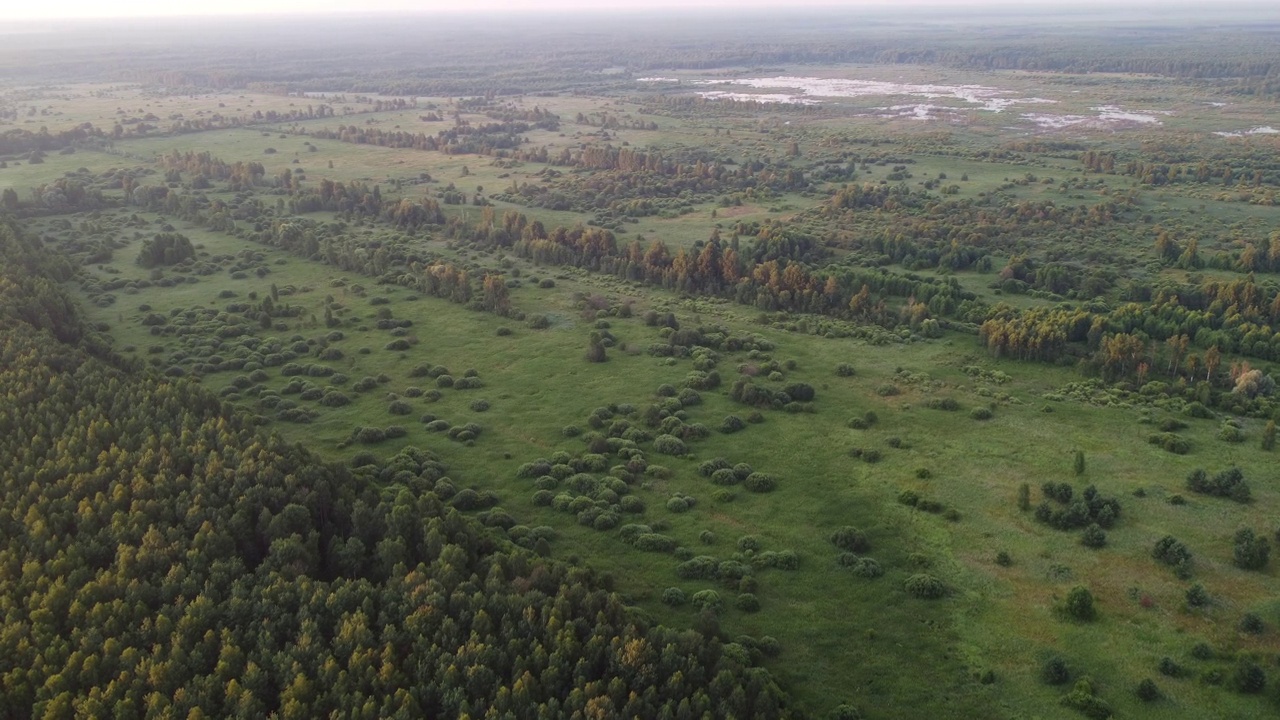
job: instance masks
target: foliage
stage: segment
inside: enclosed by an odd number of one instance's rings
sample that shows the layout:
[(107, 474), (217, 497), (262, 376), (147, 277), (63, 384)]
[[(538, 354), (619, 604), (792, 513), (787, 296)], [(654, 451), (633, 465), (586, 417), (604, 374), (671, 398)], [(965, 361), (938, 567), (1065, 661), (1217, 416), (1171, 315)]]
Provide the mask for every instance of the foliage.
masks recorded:
[(1097, 614), (1092, 593), (1085, 586), (1076, 585), (1069, 591), (1063, 605), (1063, 612), (1069, 617), (1077, 620), (1090, 621), (1094, 619)]
[(1242, 471), (1237, 467), (1232, 467), (1215, 474), (1211, 479), (1203, 469), (1197, 469), (1188, 474), (1186, 482), (1187, 488), (1195, 492), (1220, 497), (1226, 497), (1241, 503), (1247, 503), (1251, 501), (1251, 491)]
[(947, 592), (946, 587), (942, 581), (932, 575), (924, 574), (914, 574), (907, 579), (904, 586), (908, 594), (918, 598), (927, 599), (936, 599), (945, 596)]
[(1269, 562), (1270, 542), (1265, 536), (1258, 536), (1251, 528), (1242, 528), (1235, 533), (1233, 545), (1233, 562), (1237, 567), (1248, 570), (1263, 570)]

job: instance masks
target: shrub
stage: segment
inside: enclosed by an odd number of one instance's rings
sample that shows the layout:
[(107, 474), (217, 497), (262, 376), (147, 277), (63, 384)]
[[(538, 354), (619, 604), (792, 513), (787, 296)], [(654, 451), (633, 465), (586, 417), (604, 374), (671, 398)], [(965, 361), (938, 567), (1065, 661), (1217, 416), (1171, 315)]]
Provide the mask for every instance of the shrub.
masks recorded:
[(709, 478), (716, 470), (725, 469), (729, 469), (733, 466), (726, 458), (718, 457), (711, 460), (704, 461), (698, 465), (698, 469), (699, 473)]
[(386, 434), (382, 429), (374, 427), (357, 427), (353, 433), (354, 440), (363, 444), (374, 444), (382, 441), (386, 439)]
[(752, 559), (752, 564), (757, 567), (764, 568), (773, 568), (790, 571), (798, 569), (799, 565), (799, 557), (793, 550), (785, 550), (780, 552), (770, 551), (761, 552)]
[(1233, 560), (1237, 567), (1248, 570), (1261, 570), (1269, 563), (1270, 541), (1265, 537), (1258, 537), (1252, 529), (1244, 528), (1237, 531), (1234, 537)]
[(1191, 448), (1189, 442), (1184, 438), (1173, 433), (1158, 433), (1148, 437), (1149, 443), (1160, 447), (1168, 452), (1181, 455), (1189, 453)]
[(1243, 659), (1237, 665), (1232, 675), (1230, 685), (1236, 691), (1243, 694), (1255, 694), (1260, 693), (1266, 688), (1267, 678), (1263, 668), (1251, 660)]
[(1245, 440), (1245, 436), (1242, 430), (1229, 422), (1223, 424), (1218, 433), (1218, 439), (1230, 443), (1240, 443)]
[(390, 404), (388, 408), (388, 412), (393, 415), (408, 415), (412, 413), (413, 409), (411, 405), (404, 401), (395, 401)]
[(676, 549), (677, 545), (675, 540), (668, 536), (657, 533), (644, 533), (636, 537), (633, 544), (637, 549), (650, 552), (671, 553)]
[(757, 612), (760, 608), (760, 603), (756, 595), (752, 593), (741, 593), (736, 597), (735, 604), (737, 608), (745, 612), (752, 613)]
[(671, 497), (666, 503), (667, 510), (674, 513), (681, 513), (685, 512), (689, 509), (689, 505), (686, 499), (682, 497)]
[(1081, 537), (1081, 544), (1087, 547), (1094, 548), (1101, 548), (1105, 546), (1107, 542), (1106, 533), (1095, 523), (1087, 527)]
[(844, 526), (833, 532), (829, 537), (829, 541), (838, 548), (851, 552), (858, 553), (865, 552), (871, 548), (865, 534), (860, 530), (851, 526)]
[(1153, 546), (1152, 554), (1154, 558), (1167, 565), (1174, 566), (1190, 561), (1193, 556), (1185, 544), (1170, 535), (1166, 535)]
[(723, 468), (713, 472), (711, 476), (711, 480), (714, 484), (727, 486), (738, 484), (742, 479), (731, 469), (727, 468)]
[(907, 579), (904, 586), (909, 595), (923, 599), (935, 599), (943, 597), (946, 593), (946, 587), (941, 580), (931, 575), (922, 573), (911, 576)]
[(1185, 592), (1185, 599), (1189, 607), (1196, 608), (1207, 606), (1211, 601), (1209, 594), (1202, 584), (1196, 582)]
[(1106, 720), (1112, 716), (1113, 712), (1108, 703), (1096, 696), (1091, 679), (1083, 678), (1076, 683), (1071, 692), (1062, 697), (1060, 701), (1061, 705), (1075, 710), (1094, 720)]
[(835, 367), (835, 374), (840, 377), (850, 377), (856, 374), (855, 369), (850, 363), (841, 363)]
[(715, 612), (720, 610), (722, 606), (722, 601), (718, 592), (709, 589), (700, 591), (694, 594), (691, 599), (694, 606), (701, 610)]
[(1200, 660), (1210, 660), (1214, 658), (1215, 654), (1213, 648), (1206, 643), (1200, 642), (1193, 646), (1190, 653), (1193, 658)]
[(1013, 563), (1011, 556), (1007, 551), (999, 551), (995, 557), (996, 564), (1005, 567), (1010, 567)]
[(470, 410), (477, 412), (485, 412), (490, 408), (490, 404), (487, 400), (479, 399), (481, 400), (476, 400), (470, 403)]
[(454, 378), (449, 375), (440, 375), (435, 378), (436, 380), (437, 387), (442, 388), (450, 388), (454, 386), (455, 382)]
[(1077, 585), (1068, 592), (1063, 608), (1066, 615), (1077, 620), (1090, 621), (1096, 617), (1096, 610), (1092, 593), (1086, 587)]
[(948, 411), (955, 411), (959, 409), (959, 405), (957, 401), (952, 398), (930, 398), (926, 404), (927, 408)]
[(683, 441), (673, 435), (665, 434), (655, 438), (653, 445), (655, 451), (663, 454), (675, 456), (682, 456), (688, 453), (687, 447)]
[(1178, 678), (1185, 674), (1185, 670), (1175, 661), (1171, 658), (1166, 656), (1159, 661), (1157, 668), (1160, 673), (1168, 677)]
[(1262, 634), (1266, 628), (1265, 624), (1261, 618), (1256, 614), (1251, 612), (1243, 614), (1240, 624), (1240, 628), (1243, 632), (1254, 635)]
[(1067, 664), (1063, 658), (1056, 656), (1052, 656), (1046, 660), (1041, 669), (1041, 678), (1044, 683), (1051, 685), (1062, 685), (1070, 681), (1071, 674)]
[(1201, 469), (1194, 470), (1188, 475), (1186, 483), (1188, 488), (1195, 492), (1220, 497), (1226, 497), (1241, 503), (1247, 503), (1251, 501), (1251, 492), (1248, 484), (1244, 478), (1243, 473), (1238, 467), (1232, 467), (1218, 473), (1211, 478)]
[(972, 419), (981, 421), (990, 420), (993, 416), (993, 411), (989, 408), (984, 406), (980, 406), (972, 409), (969, 414)]
[(884, 570), (880, 564), (874, 559), (866, 557), (861, 557), (849, 567), (854, 574), (867, 579), (872, 579), (880, 577), (884, 574)]
[(762, 493), (772, 492), (777, 486), (777, 481), (773, 476), (765, 473), (755, 472), (748, 476), (744, 483), (744, 487), (751, 492)]
[(1136, 696), (1144, 702), (1153, 702), (1158, 700), (1163, 696), (1158, 687), (1152, 679), (1146, 678), (1140, 682), (1135, 690)]
[(735, 415), (729, 415), (725, 417), (720, 426), (720, 432), (728, 434), (738, 432), (746, 427), (746, 423), (739, 417)]
[(329, 407), (339, 407), (344, 406), (350, 403), (350, 399), (343, 393), (333, 390), (328, 390), (320, 400), (320, 404)]
[(687, 598), (683, 590), (677, 587), (667, 587), (662, 594), (662, 602), (668, 606), (677, 607), (687, 603)]

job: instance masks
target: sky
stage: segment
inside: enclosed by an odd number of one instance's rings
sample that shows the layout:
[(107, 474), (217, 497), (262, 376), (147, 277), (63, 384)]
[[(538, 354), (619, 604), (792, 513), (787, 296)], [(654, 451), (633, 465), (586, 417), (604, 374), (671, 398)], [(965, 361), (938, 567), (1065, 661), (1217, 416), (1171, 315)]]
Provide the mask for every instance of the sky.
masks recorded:
[[(1029, 8), (1067, 4), (1067, 0), (802, 0), (798, 2), (785, 0), (359, 0), (218, 0), (208, 3), (187, 3), (170, 0), (62, 0), (52, 3), (14, 2), (0, 14), (0, 22), (19, 20), (151, 17), (171, 17), (197, 15), (279, 15), (400, 12), (449, 12), (486, 10), (565, 11), (650, 10), (664, 8), (765, 8), (788, 9), (803, 5), (836, 8), (926, 6), (961, 8), (968, 6), (999, 6)], [(1169, 0), (1164, 4), (1183, 7), (1212, 5), (1208, 0)]]

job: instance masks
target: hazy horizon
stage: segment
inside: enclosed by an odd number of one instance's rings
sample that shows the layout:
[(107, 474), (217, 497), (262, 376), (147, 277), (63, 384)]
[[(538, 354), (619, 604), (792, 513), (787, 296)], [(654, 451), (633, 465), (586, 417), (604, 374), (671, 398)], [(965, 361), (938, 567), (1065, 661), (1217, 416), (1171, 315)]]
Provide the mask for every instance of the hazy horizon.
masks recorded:
[(186, 17), (336, 16), (345, 15), (374, 16), (394, 13), (420, 15), (438, 14), (459, 15), (500, 12), (505, 13), (578, 13), (598, 15), (614, 12), (631, 13), (714, 10), (795, 12), (799, 10), (843, 11), (930, 8), (954, 10), (998, 10), (1022, 13), (1044, 10), (1068, 10), (1077, 11), (1159, 7), (1162, 18), (1170, 13), (1220, 12), (1229, 8), (1270, 9), (1271, 4), (1258, 0), (1233, 0), (1227, 3), (1206, 3), (1201, 0), (1122, 0), (1118, 2), (1053, 0), (803, 0), (799, 3), (782, 6), (775, 0), (656, 0), (652, 2), (637, 0), (615, 0), (603, 3), (584, 0), (477, 0), (464, 6), (441, 0), (368, 0), (357, 7), (339, 0), (231, 0), (193, 10), (188, 6), (178, 6), (166, 0), (126, 0), (103, 4), (94, 0), (69, 0), (51, 6), (33, 5), (8, 9), (0, 25), (14, 22), (116, 19), (176, 19)]

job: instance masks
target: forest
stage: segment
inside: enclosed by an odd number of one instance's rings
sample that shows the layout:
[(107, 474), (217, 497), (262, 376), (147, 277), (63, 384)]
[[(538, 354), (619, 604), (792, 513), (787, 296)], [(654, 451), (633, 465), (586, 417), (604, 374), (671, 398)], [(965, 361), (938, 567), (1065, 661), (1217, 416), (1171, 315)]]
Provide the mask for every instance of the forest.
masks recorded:
[(943, 10), (928, 18), (885, 6), (719, 16), (710, 11), (261, 19), (78, 23), (0, 27), (0, 651), (0, 718), (585, 718), (1255, 718), (1280, 711), (1280, 522), (1275, 455), (1280, 359), (1280, 20), (1268, 6), (1241, 2), (1216, 12), (1145, 7)]

